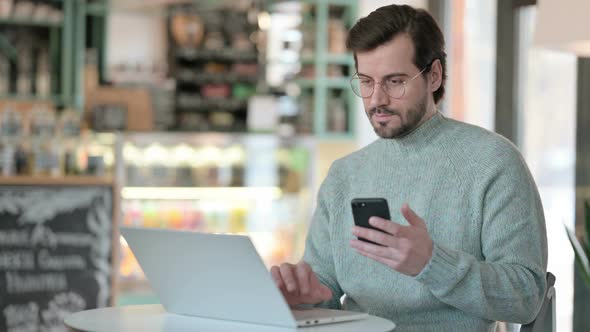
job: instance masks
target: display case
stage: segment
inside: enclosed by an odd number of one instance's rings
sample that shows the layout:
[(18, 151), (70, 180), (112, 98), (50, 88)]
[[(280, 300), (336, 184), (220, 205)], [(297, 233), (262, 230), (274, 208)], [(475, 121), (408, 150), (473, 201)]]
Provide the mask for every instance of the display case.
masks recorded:
[(168, 9), (170, 15), (168, 21), (170, 40), (169, 44), (170, 74), (176, 83), (175, 104), (175, 125), (169, 129), (185, 131), (247, 132), (248, 100), (256, 92), (262, 65), (259, 60), (257, 16), (258, 12), (257, 3), (252, 1), (234, 1), (198, 2), (194, 1), (176, 5), (171, 5)]
[[(235, 135), (222, 134), (152, 133), (148, 134), (125, 134), (121, 136), (118, 175), (123, 186), (121, 191), (122, 225), (132, 226), (166, 228), (219, 233), (233, 233), (249, 235), (267, 266), (300, 259), (303, 251), (305, 236), (312, 211), (315, 155), (313, 141), (310, 137), (281, 138), (274, 135), (252, 134)], [(125, 241), (121, 237), (120, 289), (119, 293), (120, 303), (148, 303), (154, 301), (143, 274)]]

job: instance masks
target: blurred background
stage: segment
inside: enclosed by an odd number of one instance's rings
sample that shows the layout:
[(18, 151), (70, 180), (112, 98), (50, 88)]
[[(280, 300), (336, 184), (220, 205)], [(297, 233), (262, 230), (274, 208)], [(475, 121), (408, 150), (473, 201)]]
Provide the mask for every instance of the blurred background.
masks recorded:
[[(590, 199), (590, 89), (589, 49), (573, 47), (571, 38), (590, 34), (572, 26), (578, 11), (590, 10), (586, 0), (416, 0), (412, 1), (338, 0), (279, 1), (275, 0), (0, 0), (0, 188), (0, 263), (1, 281), (18, 285), (14, 279), (43, 275), (47, 269), (39, 265), (39, 244), (29, 241), (40, 226), (22, 225), (14, 198), (23, 185), (34, 190), (109, 187), (107, 247), (103, 270), (109, 277), (101, 289), (112, 306), (158, 302), (123, 238), (118, 237), (118, 225), (167, 228), (250, 235), (267, 266), (285, 261), (296, 262), (301, 256), (317, 190), (333, 161), (377, 139), (362, 110), (362, 105), (349, 88), (349, 80), (354, 71), (354, 61), (344, 44), (347, 32), (356, 20), (389, 3), (408, 4), (429, 10), (443, 29), (447, 43), (449, 81), (440, 110), (447, 116), (500, 133), (515, 143), (523, 154), (538, 185), (544, 206), (549, 242), (549, 270), (556, 275), (558, 331), (589, 331), (590, 323), (584, 316), (590, 309), (590, 289), (576, 272), (574, 257), (564, 226), (583, 232), (583, 201)], [(47, 289), (35, 294), (0, 288), (0, 330), (37, 331), (44, 327), (63, 328), (43, 314), (52, 302), (62, 308), (55, 315), (102, 305), (73, 290), (77, 274), (89, 272), (67, 263), (76, 255), (88, 260), (87, 267), (97, 268), (94, 256), (65, 241), (52, 248), (57, 264), (50, 270), (65, 280), (58, 293), (69, 294), (66, 304)], [(79, 220), (70, 215), (73, 208), (59, 210), (43, 223), (58, 239)], [(22, 265), (30, 252), (33, 258), (29, 270)], [(100, 236), (85, 228), (77, 232)]]

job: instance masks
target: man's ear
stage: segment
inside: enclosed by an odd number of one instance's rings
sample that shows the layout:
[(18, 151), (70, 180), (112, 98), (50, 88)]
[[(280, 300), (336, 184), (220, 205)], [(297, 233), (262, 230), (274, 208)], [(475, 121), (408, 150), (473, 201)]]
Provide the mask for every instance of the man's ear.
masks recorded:
[(429, 89), (430, 87), (430, 92), (434, 92), (438, 90), (442, 84), (443, 71), (442, 66), (442, 65), (439, 59), (436, 59), (432, 62), (431, 67), (429, 74), (431, 79)]

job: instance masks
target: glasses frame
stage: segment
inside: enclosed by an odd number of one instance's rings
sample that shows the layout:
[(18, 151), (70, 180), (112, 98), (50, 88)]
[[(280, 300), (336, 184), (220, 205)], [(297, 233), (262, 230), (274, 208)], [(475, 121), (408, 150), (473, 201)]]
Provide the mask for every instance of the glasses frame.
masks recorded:
[(403, 90), (399, 97), (391, 96), (385, 87), (384, 80), (377, 82), (370, 78), (373, 82), (373, 88), (371, 94), (365, 97), (360, 95), (355, 92), (353, 80), (360, 79), (357, 71), (349, 81), (351, 89), (355, 95), (363, 99), (371, 98), (375, 91), (375, 87), (378, 83), (380, 85), (383, 92), (390, 97), (396, 99), (400, 99), (404, 97), (406, 90), (406, 85), (413, 80), (419, 76), (432, 66), (430, 64), (425, 67), (419, 72), (414, 76), (406, 80), (401, 82), (400, 85)]

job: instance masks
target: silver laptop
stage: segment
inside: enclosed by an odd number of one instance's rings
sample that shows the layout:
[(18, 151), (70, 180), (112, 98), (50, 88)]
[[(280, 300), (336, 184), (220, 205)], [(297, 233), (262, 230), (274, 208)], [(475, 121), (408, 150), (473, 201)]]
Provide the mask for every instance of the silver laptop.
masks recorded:
[(159, 229), (121, 227), (121, 232), (137, 259), (158, 298), (166, 310), (171, 313), (209, 318), (279, 326), (291, 328), (355, 320), (366, 318), (368, 314), (348, 311), (324, 309), (291, 310), (276, 285), (248, 236), (238, 235), (207, 234), (194, 232)]

